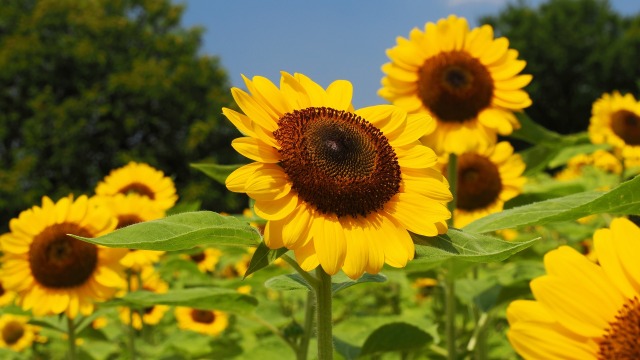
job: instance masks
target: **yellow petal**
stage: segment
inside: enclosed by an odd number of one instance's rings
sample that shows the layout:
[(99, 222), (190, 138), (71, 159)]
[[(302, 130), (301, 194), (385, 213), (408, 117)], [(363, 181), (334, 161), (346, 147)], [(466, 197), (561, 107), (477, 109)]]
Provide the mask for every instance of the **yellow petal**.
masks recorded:
[(318, 256), (316, 254), (313, 241), (310, 241), (305, 245), (301, 247), (294, 250), (296, 260), (302, 269), (306, 271), (310, 271), (316, 268), (319, 264)]
[(329, 107), (339, 110), (343, 110), (347, 111), (353, 105), (351, 105), (353, 90), (353, 86), (349, 81), (343, 80), (338, 80), (331, 83), (328, 87), (326, 91), (327, 99), (327, 103)]
[(250, 118), (253, 123), (263, 127), (270, 131), (275, 131), (277, 128), (277, 122), (261, 105), (261, 104), (245, 92), (237, 88), (232, 88), (231, 90), (233, 98), (245, 114)]
[(341, 221), (345, 232), (345, 239), (347, 247), (344, 263), (342, 269), (345, 274), (352, 279), (358, 279), (365, 271), (368, 261), (369, 250), (368, 249), (370, 245), (361, 228), (363, 226), (355, 219), (349, 218)]
[(346, 254), (346, 243), (343, 230), (338, 219), (334, 217), (324, 216), (317, 216), (314, 222), (314, 227), (311, 229), (315, 251), (318, 257), (319, 262), (326, 273), (330, 275), (334, 275), (340, 270), (343, 265)]
[(233, 110), (227, 108), (223, 108), (222, 111), (227, 118), (243, 135), (247, 136), (256, 137), (253, 129), (253, 123), (250, 118), (244, 115)]
[(414, 258), (415, 249), (414, 244), (407, 230), (391, 218), (383, 215), (381, 216), (382, 222), (381, 222), (384, 239), (382, 243), (384, 247), (385, 261), (388, 264), (393, 267), (400, 268), (405, 267), (408, 261)]
[(418, 194), (398, 193), (386, 204), (384, 210), (407, 229), (417, 234), (427, 236), (434, 236), (438, 234), (438, 230), (435, 223), (439, 221), (444, 221), (452, 216), (444, 204), (435, 201)]
[(289, 194), (279, 199), (271, 201), (266, 201), (256, 200), (254, 206), (254, 210), (257, 215), (267, 220), (281, 220), (292, 212), (296, 207), (298, 203), (298, 196), (293, 193), (289, 193)]
[(266, 166), (252, 174), (248, 179), (246, 183), (246, 193), (252, 198), (258, 200), (268, 200), (266, 201), (276, 200), (283, 197), (289, 193), (292, 185), (284, 171), (278, 165), (265, 164), (270, 166)]
[(257, 171), (264, 167), (265, 164), (259, 162), (255, 162), (243, 166), (237, 169), (230, 174), (225, 181), (225, 184), (228, 189), (233, 192), (239, 192), (243, 193), (246, 192), (246, 183), (251, 177)]
[(232, 141), (232, 147), (242, 155), (252, 160), (267, 163), (278, 163), (280, 160), (280, 155), (278, 150), (258, 139), (249, 137), (240, 137), (242, 138), (237, 138)]
[(421, 145), (416, 145), (395, 149), (399, 165), (402, 167), (419, 169), (424, 168), (429, 168), (435, 166), (437, 163), (438, 159), (434, 151), (429, 147)]

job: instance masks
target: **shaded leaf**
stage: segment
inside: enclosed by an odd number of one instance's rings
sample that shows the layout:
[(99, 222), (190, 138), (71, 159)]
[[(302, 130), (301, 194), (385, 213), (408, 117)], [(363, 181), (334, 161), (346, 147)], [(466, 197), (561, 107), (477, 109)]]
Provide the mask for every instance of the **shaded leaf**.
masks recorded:
[(547, 129), (534, 121), (524, 112), (515, 113), (520, 123), (520, 128), (514, 131), (509, 137), (525, 141), (531, 144), (537, 144), (543, 142), (548, 142), (553, 143), (564, 137), (557, 133)]
[(614, 215), (640, 214), (640, 177), (636, 177), (607, 192), (590, 191), (548, 200), (510, 209), (481, 218), (466, 226), (463, 230), (478, 233), (484, 233), (502, 229), (545, 224), (553, 222), (575, 220), (593, 214), (608, 213)]
[(51, 316), (47, 317), (35, 318), (29, 320), (28, 323), (37, 326), (54, 330), (58, 331), (65, 334), (68, 332), (67, 321), (65, 317), (61, 316)]
[(211, 178), (224, 185), (227, 177), (231, 173), (245, 164), (222, 165), (218, 164), (190, 164), (190, 166), (202, 172)]
[(353, 360), (357, 359), (360, 354), (361, 350), (359, 347), (355, 346), (344, 341), (334, 336), (333, 341), (335, 351), (339, 354), (346, 360)]
[(250, 261), (249, 265), (245, 274), (244, 273), (244, 278), (254, 273), (267, 266), (287, 252), (289, 250), (286, 248), (282, 248), (274, 250), (267, 247), (264, 241), (259, 244)]
[(203, 310), (216, 310), (225, 311), (243, 314), (249, 313), (256, 307), (258, 303), (257, 299), (249, 295), (239, 293), (233, 290), (218, 288), (206, 288), (194, 288), (170, 290), (165, 293), (157, 293), (146, 291), (138, 291), (132, 292), (124, 296), (121, 300), (131, 305), (143, 308), (161, 304), (162, 305), (190, 307)]
[(456, 229), (450, 228), (447, 234), (440, 235), (433, 237), (426, 237), (414, 234), (411, 234), (415, 244), (416, 250), (416, 258), (410, 263), (431, 263), (440, 262), (452, 258), (468, 261), (479, 262), (490, 262), (501, 261), (516, 253), (529, 247), (535, 243), (538, 239), (534, 239), (521, 242), (511, 242), (489, 236), (467, 232)]
[(280, 275), (272, 278), (266, 281), (264, 285), (270, 289), (282, 291), (299, 290), (312, 290), (312, 287), (303, 277), (296, 273), (294, 274)]
[(232, 246), (256, 246), (260, 240), (258, 232), (247, 223), (233, 217), (225, 216), (209, 211), (183, 213), (156, 220), (134, 224), (97, 238), (85, 238), (72, 235), (74, 237), (92, 243), (109, 247), (121, 247), (133, 249), (137, 249), (171, 251), (187, 249), (199, 245)]
[(356, 280), (352, 280), (345, 275), (340, 273), (332, 277), (332, 293), (334, 294), (342, 290), (355, 285), (364, 283), (375, 282), (379, 283), (387, 281), (387, 277), (381, 274), (370, 274), (366, 273)]
[(407, 323), (399, 322), (384, 325), (374, 331), (366, 340), (361, 350), (360, 356), (378, 353), (396, 351), (404, 351), (416, 349), (423, 347), (431, 340), (431, 336), (417, 327)]

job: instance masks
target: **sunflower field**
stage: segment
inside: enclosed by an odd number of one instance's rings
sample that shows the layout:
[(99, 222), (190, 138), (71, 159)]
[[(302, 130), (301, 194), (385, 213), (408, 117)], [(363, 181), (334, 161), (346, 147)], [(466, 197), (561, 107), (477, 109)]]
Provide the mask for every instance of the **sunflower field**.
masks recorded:
[(233, 101), (217, 109), (235, 129), (231, 143), (238, 163), (194, 162), (188, 166), (243, 199), (244, 211), (212, 211), (198, 201), (185, 200), (171, 173), (142, 159), (126, 161), (103, 175), (89, 191), (60, 197), (47, 194), (12, 218), (0, 238), (0, 359), (68, 359), (72, 360), (177, 359), (374, 359), (640, 359), (640, 104), (630, 91), (603, 91), (591, 101), (587, 130), (566, 135), (548, 129), (527, 114), (533, 103), (528, 88), (537, 78), (526, 71), (529, 61), (489, 24), (472, 27), (465, 18), (453, 15), (409, 29), (385, 50), (389, 61), (381, 66), (380, 104), (356, 109), (351, 101), (357, 90), (348, 79), (336, 79), (325, 88), (303, 73), (282, 71), (279, 79), (243, 76), (245, 87), (228, 90)]

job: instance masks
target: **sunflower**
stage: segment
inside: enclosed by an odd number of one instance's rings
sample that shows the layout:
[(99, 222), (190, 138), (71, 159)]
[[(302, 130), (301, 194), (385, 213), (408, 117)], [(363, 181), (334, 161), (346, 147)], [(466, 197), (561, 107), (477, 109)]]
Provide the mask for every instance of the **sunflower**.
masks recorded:
[(98, 196), (112, 196), (118, 194), (128, 194), (133, 193), (145, 196), (154, 201), (161, 210), (166, 210), (172, 207), (176, 202), (178, 197), (176, 191), (173, 181), (162, 172), (144, 163), (129, 162), (126, 166), (111, 171), (96, 187), (95, 191)]
[(470, 30), (466, 19), (452, 15), (435, 23), (425, 23), (424, 32), (414, 27), (408, 39), (398, 37), (396, 47), (386, 50), (391, 62), (383, 65), (382, 70), (386, 75), (381, 82), (383, 87), (378, 91), (380, 96), (405, 109), (410, 113), (427, 113), (437, 120), (437, 127), (424, 138), (424, 142), (433, 148), (438, 153), (461, 153), (491, 144), (496, 142), (496, 134), (508, 135), (521, 126), (513, 113), (531, 105), (531, 100), (523, 88), (532, 80), (532, 75), (518, 75), (525, 66), (525, 61), (517, 60), (518, 52), (509, 48), (509, 41), (503, 37), (494, 40), (492, 26), (486, 25)]
[(567, 162), (566, 167), (554, 175), (555, 179), (563, 181), (568, 180), (572, 180), (583, 176), (583, 168), (587, 166), (591, 166), (608, 173), (621, 174), (622, 170), (622, 163), (615, 155), (605, 150), (600, 149), (590, 154), (579, 154), (574, 156)]
[(31, 345), (36, 339), (39, 328), (35, 326), (28, 324), (29, 317), (9, 314), (4, 314), (0, 316), (0, 348), (9, 348), (17, 352), (19, 352), (31, 346)]
[[(466, 152), (458, 156), (457, 179), (457, 201), (454, 213), (454, 226), (462, 227), (481, 217), (501, 211), (505, 202), (521, 193), (526, 179), (522, 176), (525, 166), (519, 154), (514, 154), (512, 146), (507, 142), (501, 142), (483, 150)], [(446, 174), (448, 156), (442, 156), (441, 160), (442, 172)]]
[(594, 233), (594, 244), (599, 264), (595, 264), (570, 247), (564, 246), (550, 252), (543, 258), (547, 274), (531, 281), (531, 289), (536, 300), (519, 300), (510, 304), (507, 310), (507, 317), (511, 327), (507, 334), (515, 350), (526, 359), (640, 359), (640, 344), (637, 340), (640, 335), (640, 275), (638, 259), (640, 255), (640, 228), (627, 219), (619, 218), (612, 221), (609, 229), (600, 229)]
[(621, 95), (618, 91), (611, 94), (605, 93), (601, 98), (595, 101), (592, 107), (592, 114), (588, 130), (591, 141), (595, 144), (607, 143), (613, 146), (626, 159), (636, 159), (640, 158), (640, 102), (636, 101), (632, 94)]
[[(96, 201), (99, 201), (103, 206), (107, 207), (118, 220), (117, 229), (138, 223), (158, 219), (165, 216), (165, 212), (152, 200), (147, 197), (135, 193), (125, 194), (118, 193), (111, 196), (98, 196)], [(130, 249), (127, 255), (122, 258), (121, 265), (139, 272), (142, 267), (158, 262), (164, 251), (142, 250), (136, 250)]]
[(374, 106), (352, 111), (352, 84), (343, 80), (335, 81), (325, 90), (306, 76), (283, 72), (279, 89), (263, 76), (244, 80), (251, 94), (236, 88), (232, 89), (233, 97), (246, 115), (224, 108), (223, 112), (246, 137), (235, 139), (231, 144), (239, 153), (255, 161), (236, 170), (226, 180), (227, 188), (235, 192), (245, 192), (255, 200), (254, 210), (257, 215), (267, 220), (264, 237), (266, 245), (273, 249), (285, 247), (294, 250), (297, 261), (307, 272), (320, 265), (330, 275), (336, 274), (341, 268), (351, 278), (357, 278), (365, 272), (378, 273), (385, 263), (395, 267), (404, 267), (414, 256), (414, 245), (408, 231), (427, 236), (446, 232), (446, 221), (451, 215), (444, 204), (452, 198), (446, 180), (435, 168), (438, 156), (430, 149), (417, 141), (433, 124), (427, 115), (407, 115), (403, 109), (389, 105)]
[(83, 195), (74, 201), (71, 196), (62, 198), (56, 204), (49, 197), (43, 197), (41, 206), (35, 206), (20, 213), (18, 217), (11, 220), (9, 224), (11, 232), (4, 235), (1, 239), (4, 254), (3, 263), (3, 284), (7, 290), (16, 291), (19, 296), (19, 302), (25, 310), (31, 309), (35, 316), (65, 313), (73, 319), (79, 312), (88, 316), (93, 310), (93, 302), (108, 299), (118, 288), (125, 285), (121, 272), (120, 260), (126, 253), (126, 249), (110, 249), (78, 240), (66, 234), (73, 234), (85, 237), (98, 237), (115, 229), (117, 221), (106, 208), (98, 206)]
[(203, 310), (186, 307), (177, 307), (175, 311), (175, 315), (180, 329), (189, 330), (208, 335), (215, 336), (219, 334), (226, 329), (229, 323), (228, 315), (224, 312), (213, 310)]
[[(159, 323), (170, 307), (165, 305), (154, 305), (143, 309), (140, 311), (135, 311), (131, 315), (131, 309), (127, 307), (122, 307), (118, 308), (120, 319), (124, 324), (129, 325), (132, 319), (134, 328), (140, 330), (144, 324), (149, 325), (155, 325)], [(169, 288), (168, 284), (162, 280), (153, 266), (144, 266), (140, 272), (140, 276), (131, 277), (131, 291), (142, 290), (157, 293), (166, 293)], [(140, 288), (140, 279), (143, 285)]]
[(200, 271), (204, 273), (210, 272), (214, 272), (222, 253), (220, 250), (213, 248), (206, 248), (192, 254), (182, 256), (185, 259), (193, 261), (197, 266)]

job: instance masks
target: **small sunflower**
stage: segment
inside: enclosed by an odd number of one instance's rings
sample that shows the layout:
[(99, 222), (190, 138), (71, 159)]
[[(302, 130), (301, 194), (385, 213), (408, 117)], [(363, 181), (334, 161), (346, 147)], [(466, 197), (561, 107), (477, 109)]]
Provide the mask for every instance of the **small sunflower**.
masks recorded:
[(588, 130), (591, 141), (595, 144), (607, 143), (611, 145), (622, 154), (623, 158), (636, 159), (640, 158), (640, 102), (636, 101), (632, 94), (621, 95), (618, 91), (611, 94), (605, 93), (601, 98), (595, 101), (592, 107), (592, 114)]
[(184, 255), (183, 258), (194, 262), (202, 273), (214, 272), (217, 265), (222, 254), (220, 250), (213, 248), (206, 248), (198, 252), (188, 255)]
[(189, 330), (208, 335), (215, 336), (219, 334), (226, 329), (229, 323), (228, 315), (224, 312), (213, 310), (203, 310), (186, 307), (177, 307), (175, 311), (175, 315), (180, 329)]
[(9, 348), (17, 352), (20, 352), (29, 347), (36, 339), (39, 328), (35, 326), (28, 324), (29, 317), (9, 314), (4, 314), (0, 316), (0, 348)]
[[(489, 214), (501, 211), (505, 202), (521, 193), (526, 179), (522, 175), (526, 167), (519, 154), (514, 154), (512, 146), (507, 142), (501, 142), (483, 150), (466, 152), (458, 156), (457, 179), (457, 201), (454, 213), (454, 225), (459, 228), (465, 226), (473, 221)], [(441, 158), (444, 173), (446, 173), (448, 155)]]
[(594, 242), (598, 264), (592, 262), (571, 247), (563, 246), (545, 255), (544, 262), (547, 274), (533, 280), (530, 286), (536, 300), (518, 300), (510, 304), (507, 310), (507, 317), (511, 327), (507, 334), (515, 350), (526, 359), (640, 359), (640, 276), (638, 259), (640, 255), (640, 228), (627, 219), (619, 218), (612, 221), (609, 229), (600, 229), (594, 233)]
[(435, 23), (425, 23), (424, 32), (414, 27), (408, 39), (398, 37), (396, 46), (386, 51), (391, 61), (381, 68), (385, 74), (379, 95), (411, 113), (427, 113), (437, 120), (436, 129), (424, 138), (424, 142), (438, 153), (461, 153), (491, 144), (496, 142), (496, 134), (508, 135), (521, 126), (512, 112), (521, 110), (531, 105), (529, 95), (522, 89), (532, 80), (532, 75), (518, 75), (525, 66), (525, 61), (517, 60), (518, 52), (509, 48), (509, 41), (503, 37), (494, 39), (492, 26), (486, 25), (470, 30), (466, 19), (452, 15)]
[(555, 174), (554, 178), (561, 181), (572, 180), (583, 176), (583, 167), (588, 166), (592, 166), (607, 173), (620, 174), (622, 171), (622, 163), (615, 155), (605, 150), (600, 149), (590, 154), (579, 154), (572, 157), (567, 163), (564, 169)]
[(385, 263), (395, 267), (404, 267), (414, 256), (414, 245), (408, 231), (427, 236), (446, 232), (446, 220), (451, 216), (445, 204), (452, 198), (446, 180), (435, 168), (437, 157), (431, 149), (420, 144), (417, 140), (434, 125), (426, 114), (409, 115), (400, 108), (389, 105), (372, 106), (354, 111), (351, 103), (352, 85), (343, 79), (333, 82), (326, 90), (302, 74), (291, 75), (283, 71), (279, 88), (262, 76), (244, 80), (251, 94), (236, 88), (231, 90), (234, 98), (245, 115), (226, 108), (222, 111), (245, 136), (234, 140), (232, 146), (243, 155), (255, 161), (233, 172), (226, 180), (227, 189), (245, 193), (255, 200), (254, 210), (257, 215), (267, 220), (264, 237), (266, 245), (273, 249), (285, 247), (294, 250), (296, 258), (302, 268), (308, 271), (320, 265), (329, 274), (334, 275), (341, 269), (351, 278), (357, 278), (365, 272), (378, 273)]
[[(97, 199), (102, 205), (109, 209), (118, 220), (117, 229), (138, 223), (158, 219), (165, 216), (164, 210), (160, 209), (156, 203), (148, 197), (133, 193), (127, 194), (118, 193), (111, 196), (98, 196)], [(141, 268), (152, 264), (158, 262), (164, 251), (142, 250), (136, 250), (130, 249), (128, 253), (121, 260), (121, 265), (139, 272)]]
[(88, 316), (93, 310), (93, 302), (107, 299), (114, 294), (117, 289), (125, 285), (121, 272), (120, 260), (126, 253), (126, 249), (110, 249), (78, 240), (66, 234), (73, 234), (85, 237), (98, 237), (115, 229), (117, 221), (106, 208), (99, 206), (85, 196), (81, 196), (76, 200), (66, 196), (55, 203), (48, 197), (43, 197), (41, 206), (35, 206), (20, 213), (18, 218), (12, 219), (9, 224), (11, 232), (1, 238), (4, 255), (3, 262), (3, 284), (7, 290), (16, 291), (19, 296), (19, 302), (25, 310), (31, 309), (35, 316), (65, 313), (73, 319), (79, 312)]
[[(135, 311), (131, 315), (131, 309), (127, 307), (122, 307), (118, 308), (120, 319), (124, 324), (129, 325), (133, 318), (133, 327), (138, 330), (142, 329), (143, 324), (150, 325), (155, 325), (159, 323), (170, 307), (165, 305), (154, 305), (143, 309), (140, 311)], [(166, 293), (169, 288), (167, 283), (163, 281), (153, 266), (146, 266), (141, 269), (139, 278), (138, 276), (131, 277), (131, 291), (142, 290), (157, 293)], [(140, 287), (140, 279), (142, 282), (142, 287)]]
[(97, 186), (95, 190), (96, 194), (100, 196), (112, 196), (118, 194), (128, 194), (133, 193), (145, 196), (154, 201), (161, 210), (166, 210), (172, 207), (176, 202), (178, 198), (173, 181), (162, 172), (144, 163), (129, 162), (126, 166), (111, 171)]

